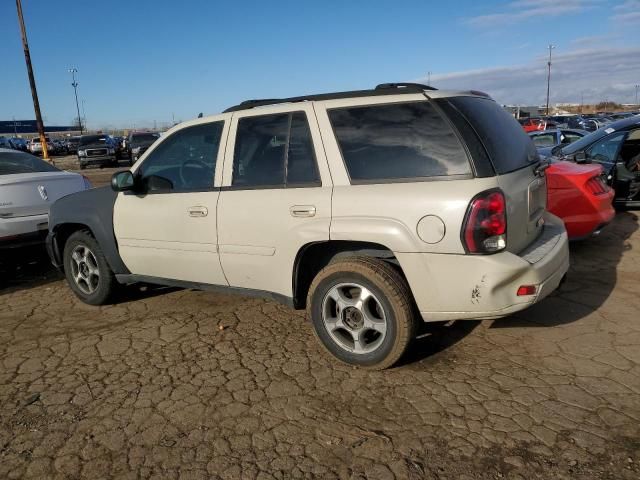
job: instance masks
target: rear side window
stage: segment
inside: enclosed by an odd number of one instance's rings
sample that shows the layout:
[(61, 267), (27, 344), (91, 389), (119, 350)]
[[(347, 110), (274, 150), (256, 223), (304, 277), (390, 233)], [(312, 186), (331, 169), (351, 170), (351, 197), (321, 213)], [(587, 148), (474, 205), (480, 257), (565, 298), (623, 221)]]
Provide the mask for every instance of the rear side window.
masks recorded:
[(469, 161), (465, 150), (460, 141), (450, 126), (428, 101), (333, 109), (328, 112), (347, 169), (352, 182), (367, 183), (386, 180), (407, 181), (432, 177), (440, 177), (456, 175), (467, 175), (471, 173)]
[(539, 157), (534, 144), (517, 121), (492, 99), (476, 97), (453, 97), (438, 101), (448, 103), (454, 107), (455, 111), (446, 108), (448, 114), (461, 114), (473, 128), (482, 142), (488, 153), (495, 170), (499, 174), (503, 174), (523, 168), (538, 161)]
[(234, 158), (232, 186), (254, 188), (310, 186), (320, 185), (320, 181), (308, 121), (304, 112), (293, 112), (281, 114), (247, 117), (238, 120)]

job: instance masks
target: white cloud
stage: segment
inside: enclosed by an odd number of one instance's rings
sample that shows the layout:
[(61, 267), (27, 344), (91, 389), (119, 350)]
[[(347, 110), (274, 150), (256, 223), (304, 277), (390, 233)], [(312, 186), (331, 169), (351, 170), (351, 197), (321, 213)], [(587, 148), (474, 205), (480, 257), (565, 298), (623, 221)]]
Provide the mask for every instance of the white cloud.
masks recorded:
[(627, 24), (625, 25), (640, 23), (640, 0), (628, 0), (614, 8), (615, 14), (608, 18), (613, 22), (619, 24)]
[(532, 18), (547, 17), (553, 17), (580, 12), (590, 8), (598, 0), (515, 0), (505, 5), (504, 11), (490, 13), (468, 18), (463, 21), (467, 24), (478, 27), (491, 27), (499, 24), (516, 22)]
[[(561, 54), (555, 53), (552, 62), (551, 85), (551, 102), (579, 102), (583, 93), (585, 102), (595, 102), (607, 100), (623, 103), (633, 102), (635, 97), (635, 87), (640, 78), (640, 47), (624, 48), (580, 50)], [(472, 70), (431, 76), (431, 83), (440, 89), (481, 90), (487, 92), (501, 104), (544, 104), (546, 97), (546, 80), (547, 76), (546, 57), (538, 57), (523, 65)], [(425, 83), (426, 77), (418, 80)]]

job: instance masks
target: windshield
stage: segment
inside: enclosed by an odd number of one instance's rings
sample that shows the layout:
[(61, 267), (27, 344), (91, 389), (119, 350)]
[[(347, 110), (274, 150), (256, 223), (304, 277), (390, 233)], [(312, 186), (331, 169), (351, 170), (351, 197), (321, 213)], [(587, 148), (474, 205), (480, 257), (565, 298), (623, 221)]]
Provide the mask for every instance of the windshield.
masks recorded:
[(131, 144), (132, 143), (151, 143), (155, 141), (158, 137), (158, 135), (156, 134), (137, 134), (132, 136)]
[(84, 136), (80, 138), (80, 140), (79, 144), (81, 145), (98, 144), (106, 144), (107, 142), (107, 137), (103, 135), (90, 135), (88, 136)]
[(591, 144), (601, 138), (613, 132), (613, 129), (604, 129), (604, 128), (595, 131), (568, 145), (555, 149), (552, 153), (556, 154), (560, 153), (566, 155), (570, 155), (576, 152), (583, 150)]
[(0, 153), (0, 175), (42, 172), (57, 172), (61, 170), (48, 163), (32, 155), (22, 152), (6, 152)]

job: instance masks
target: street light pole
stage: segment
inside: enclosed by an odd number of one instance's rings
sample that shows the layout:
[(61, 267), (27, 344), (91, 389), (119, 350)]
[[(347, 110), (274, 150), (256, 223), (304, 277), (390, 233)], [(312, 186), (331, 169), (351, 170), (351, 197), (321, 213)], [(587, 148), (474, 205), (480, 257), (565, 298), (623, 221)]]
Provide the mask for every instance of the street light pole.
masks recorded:
[(77, 116), (80, 128), (80, 132), (82, 136), (83, 130), (82, 119), (80, 115), (80, 113), (77, 94), (77, 88), (78, 84), (75, 78), (75, 74), (79, 71), (75, 68), (71, 68), (68, 72), (72, 73), (72, 78), (73, 80), (72, 85), (74, 89), (76, 106), (77, 110)]
[(555, 47), (556, 46), (550, 44), (548, 47), (549, 51), (548, 69), (547, 82), (546, 108), (546, 114), (548, 117), (549, 113), (549, 106), (550, 86), (551, 64), (551, 59), (552, 51)]
[(22, 40), (24, 53), (33, 101), (37, 127), (42, 148), (42, 153), (44, 161), (49, 161), (48, 151), (42, 118), (39, 103), (34, 75), (32, 67), (26, 31), (23, 15), (21, 0), (16, 0), (17, 13), (20, 26)]

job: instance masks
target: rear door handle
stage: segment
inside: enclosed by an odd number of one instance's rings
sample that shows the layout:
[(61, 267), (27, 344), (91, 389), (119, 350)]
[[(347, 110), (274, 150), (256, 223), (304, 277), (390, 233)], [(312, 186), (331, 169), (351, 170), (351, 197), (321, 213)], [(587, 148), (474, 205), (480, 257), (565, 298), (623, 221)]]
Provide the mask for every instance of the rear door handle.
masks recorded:
[(311, 217), (315, 216), (316, 212), (316, 207), (312, 205), (295, 205), (290, 207), (289, 211), (290, 211), (291, 216), (296, 217)]
[(193, 206), (188, 208), (188, 210), (189, 216), (194, 217), (206, 217), (208, 214), (208, 210), (206, 207), (202, 206)]

